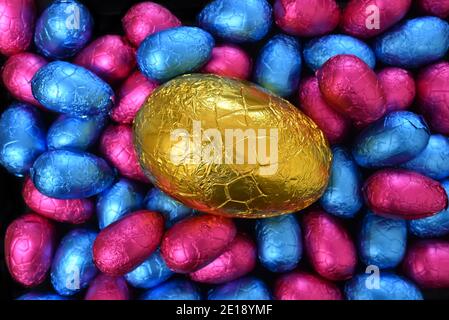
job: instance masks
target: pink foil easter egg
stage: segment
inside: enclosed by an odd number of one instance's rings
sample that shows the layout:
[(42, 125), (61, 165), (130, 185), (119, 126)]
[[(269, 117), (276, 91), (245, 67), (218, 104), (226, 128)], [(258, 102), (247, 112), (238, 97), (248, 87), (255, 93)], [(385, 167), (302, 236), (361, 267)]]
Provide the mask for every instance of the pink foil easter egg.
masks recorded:
[(136, 65), (134, 48), (129, 45), (125, 38), (117, 35), (105, 35), (95, 40), (82, 50), (74, 59), (74, 63), (83, 67), (93, 72), (106, 81), (110, 83), (115, 83), (125, 79), (132, 71)]
[(383, 116), (386, 110), (384, 93), (376, 74), (364, 61), (353, 55), (338, 55), (328, 60), (318, 71), (317, 76), (320, 90), (326, 102), (336, 110), (354, 121), (357, 126), (364, 126), (377, 120)]
[(95, 208), (93, 201), (89, 199), (73, 199), (65, 200), (48, 197), (39, 192), (30, 178), (27, 178), (23, 187), (22, 194), (24, 201), (30, 209), (44, 217), (60, 222), (75, 224), (80, 224), (86, 222), (93, 215)]
[(122, 277), (116, 277), (110, 276), (103, 274), (99, 274), (91, 283), (86, 293), (85, 300), (130, 300), (130, 294), (128, 286), (124, 278)]
[(274, 297), (278, 300), (342, 300), (343, 298), (340, 289), (333, 283), (316, 275), (315, 275), (301, 271), (292, 271), (294, 272), (287, 273), (281, 276), (276, 280), (274, 288)]
[(449, 16), (449, 0), (417, 0), (418, 5), (425, 13), (443, 18), (443, 19)]
[(100, 139), (100, 151), (111, 164), (118, 169), (121, 175), (136, 180), (144, 182), (148, 182), (148, 179), (143, 172), (138, 161), (137, 154), (134, 148), (132, 128), (127, 125), (110, 125), (103, 133)]
[(387, 113), (394, 111), (405, 110), (411, 106), (414, 100), (416, 92), (415, 82), (410, 72), (401, 68), (389, 67), (378, 72), (378, 78), (385, 94), (386, 108)]
[(303, 221), (304, 235), (304, 243), (308, 257), (312, 265), (318, 274), (327, 279), (337, 281), (351, 278), (355, 270), (357, 262), (356, 249), (354, 243), (346, 229), (339, 219), (322, 211), (315, 211), (306, 214)]
[(27, 50), (31, 44), (34, 28), (34, 24), (36, 16), (34, 0), (0, 0), (0, 53), (7, 56), (19, 53)]
[(213, 48), (211, 57), (208, 63), (202, 68), (201, 72), (206, 73), (210, 73), (226, 77), (231, 77), (246, 80), (248, 79), (251, 73), (252, 63), (250, 56), (242, 49), (234, 45), (227, 44), (225, 45), (220, 45)]
[(2, 70), (2, 79), (5, 86), (10, 93), (18, 100), (35, 105), (40, 106), (39, 102), (33, 97), (31, 89), (31, 80), (37, 71), (42, 67), (47, 64), (46, 60), (40, 56), (32, 53), (24, 52), (11, 56), (5, 63)]
[(276, 0), (274, 7), (275, 22), (281, 29), (288, 33), (293, 35), (309, 37), (323, 35), (330, 32), (336, 28), (339, 22), (340, 16), (340, 10), (338, 5), (335, 0)]
[(251, 239), (251, 238), (243, 234), (238, 234), (226, 250), (217, 258), (202, 268), (194, 272), (189, 274), (190, 278), (194, 281), (203, 283), (214, 284), (219, 284), (234, 280), (252, 271), (256, 265), (257, 258), (256, 253), (256, 245)]
[(138, 3), (130, 8), (122, 19), (123, 28), (128, 39), (137, 48), (143, 40), (148, 36), (154, 33), (170, 28), (179, 27), (181, 23), (169, 10), (157, 3), (147, 1), (147, 2)]
[(45, 279), (48, 271), (51, 265), (55, 244), (54, 245), (55, 231), (54, 226), (46, 219), (36, 214), (31, 213), (20, 217), (13, 221), (8, 227), (6, 232), (4, 245), (5, 247), (5, 256), (6, 264), (10, 273), (14, 280), (27, 287), (33, 287), (42, 283)]
[(142, 105), (156, 88), (157, 88), (158, 84), (156, 81), (148, 79), (139, 71), (136, 71), (128, 77), (119, 90), (118, 101), (112, 110), (111, 116), (114, 121), (124, 124), (131, 124)]

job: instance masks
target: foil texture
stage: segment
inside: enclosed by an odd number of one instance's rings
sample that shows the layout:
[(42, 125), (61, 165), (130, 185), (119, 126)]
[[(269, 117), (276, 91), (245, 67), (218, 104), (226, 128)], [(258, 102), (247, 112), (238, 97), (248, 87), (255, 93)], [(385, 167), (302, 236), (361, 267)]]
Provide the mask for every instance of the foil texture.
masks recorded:
[(130, 291), (126, 282), (123, 277), (115, 277), (104, 274), (99, 274), (90, 284), (85, 296), (84, 300), (130, 300)]
[(261, 280), (253, 276), (248, 276), (227, 283), (222, 285), (217, 286), (209, 291), (208, 296), (208, 300), (271, 300), (272, 298), (271, 294), (267, 285)]
[(232, 44), (225, 44), (221, 45), (218, 45), (213, 48), (210, 60), (202, 67), (201, 72), (204, 73), (210, 73), (226, 77), (237, 78), (242, 80), (246, 80), (250, 77), (252, 69), (252, 61), (250, 55), (241, 48)]
[(44, 300), (42, 301), (49, 300), (67, 300), (67, 298), (51, 292), (45, 292), (34, 291), (23, 294), (15, 299), (17, 300), (24, 300), (39, 301)]
[(449, 1), (447, 0), (418, 0), (417, 2), (419, 7), (426, 13), (430, 15), (437, 16), (443, 19), (449, 16)]
[(185, 279), (175, 279), (164, 282), (160, 285), (145, 292), (141, 295), (140, 299), (143, 300), (201, 300), (202, 298), (201, 293), (198, 287), (190, 281)]
[(416, 93), (416, 85), (413, 77), (411, 73), (404, 69), (393, 67), (388, 67), (383, 69), (377, 74), (385, 95), (387, 113), (395, 111), (399, 111), (408, 109), (414, 101)]

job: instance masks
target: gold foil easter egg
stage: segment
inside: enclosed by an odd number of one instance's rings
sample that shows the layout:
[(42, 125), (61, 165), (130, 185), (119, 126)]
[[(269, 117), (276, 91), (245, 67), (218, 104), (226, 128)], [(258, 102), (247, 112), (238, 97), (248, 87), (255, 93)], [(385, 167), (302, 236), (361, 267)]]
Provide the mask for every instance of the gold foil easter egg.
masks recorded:
[(287, 101), (271, 94), (251, 83), (212, 75), (192, 74), (176, 78), (159, 87), (142, 107), (134, 121), (134, 141), (141, 165), (153, 184), (174, 198), (188, 206), (203, 212), (233, 217), (256, 218), (273, 216), (297, 211), (310, 205), (321, 196), (328, 182), (331, 160), (331, 152), (322, 132), (313, 121)]

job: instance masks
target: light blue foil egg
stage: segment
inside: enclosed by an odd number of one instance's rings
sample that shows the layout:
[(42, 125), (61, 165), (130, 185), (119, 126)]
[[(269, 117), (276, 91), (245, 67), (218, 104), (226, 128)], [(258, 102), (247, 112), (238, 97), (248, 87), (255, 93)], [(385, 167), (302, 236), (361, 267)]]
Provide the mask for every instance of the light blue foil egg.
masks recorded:
[(150, 289), (141, 295), (140, 300), (201, 300), (201, 293), (197, 286), (189, 280), (179, 279), (174, 279), (163, 283), (158, 286)]
[(196, 27), (177, 27), (175, 28), (167, 29), (156, 33), (147, 37), (140, 45), (137, 52), (137, 61), (140, 71), (147, 77), (158, 81), (163, 82), (182, 74), (194, 71), (198, 69), (209, 60), (215, 43), (213, 38), (208, 32)]
[(272, 23), (272, 10), (270, 4), (265, 0), (214, 0), (207, 5), (200, 13), (198, 17), (198, 22), (200, 26), (221, 39), (235, 43), (250, 42), (260, 41), (269, 31)]
[(81, 116), (106, 115), (112, 106), (114, 98), (114, 93), (111, 87), (92, 72), (82, 67), (63, 61), (56, 61), (50, 63), (38, 70), (32, 79), (31, 85), (33, 96), (44, 106), (50, 110), (75, 116)]
[[(432, 238), (444, 236), (449, 234), (449, 209), (446, 209), (432, 216), (420, 219), (413, 220), (409, 222), (410, 231), (415, 235), (422, 238)], [(443, 180), (441, 183), (449, 198), (449, 180)]]
[(126, 214), (143, 208), (144, 193), (137, 184), (125, 178), (122, 178), (108, 189), (101, 193), (98, 198), (97, 207), (97, 215), (100, 229), (102, 229), (114, 222), (119, 220)]
[(278, 95), (284, 97), (289, 96), (298, 89), (302, 65), (301, 50), (299, 42), (293, 37), (285, 35), (276, 35), (265, 44), (260, 53), (256, 62), (254, 79), (256, 83)]
[(86, 288), (97, 273), (97, 269), (93, 261), (92, 250), (97, 233), (86, 229), (76, 229), (69, 232), (61, 241), (53, 259), (51, 270), (51, 281), (54, 288), (59, 294), (64, 296), (73, 295)]
[(437, 17), (429, 17), (420, 17), (408, 20), (398, 26), (378, 37), (375, 43), (375, 53), (377, 58), (384, 63), (398, 67), (413, 68), (422, 66), (438, 60), (446, 54), (449, 48), (449, 24), (445, 21)]
[(195, 211), (172, 198), (157, 188), (154, 188), (149, 191), (144, 200), (146, 209), (159, 212), (164, 216), (165, 224), (166, 228), (169, 228), (179, 221), (194, 214)]
[(415, 157), (424, 150), (428, 143), (430, 136), (429, 128), (422, 117), (411, 112), (405, 111), (393, 112), (378, 120), (362, 131), (356, 139), (352, 151), (353, 157), (360, 166), (368, 168), (373, 168), (398, 165)]
[(332, 35), (328, 35), (310, 40), (305, 46), (303, 51), (304, 59), (309, 68), (315, 71), (319, 69), (326, 62), (333, 57), (337, 55), (347, 54), (348, 55), (355, 55), (366, 63), (370, 68), (374, 68), (376, 64), (376, 58), (374, 52), (366, 43), (356, 38), (347, 35), (337, 34)]
[(423, 298), (422, 294), (418, 287), (410, 281), (405, 278), (389, 272), (382, 271), (378, 274), (360, 274), (355, 276), (346, 283), (344, 291), (347, 299), (350, 300), (422, 300)]
[(50, 127), (47, 134), (47, 145), (50, 150), (59, 149), (78, 150), (82, 151), (86, 150), (95, 144), (103, 129), (106, 123), (106, 117), (102, 115), (86, 118), (82, 118), (63, 115), (56, 119)]
[(401, 262), (405, 254), (407, 243), (407, 223), (405, 220), (385, 218), (368, 212), (363, 219), (359, 239), (359, 250), (362, 261), (367, 265), (374, 265), (381, 269), (394, 268)]
[(287, 214), (281, 216), (263, 219), (258, 219), (256, 223), (256, 230), (259, 260), (264, 267), (273, 272), (284, 272), (289, 271), (295, 268), (301, 259), (303, 251), (301, 229), (298, 221), (294, 214)]
[(402, 164), (401, 167), (421, 173), (434, 179), (440, 180), (449, 177), (449, 139), (441, 134), (436, 134), (431, 136), (425, 149), (414, 158)]
[(89, 153), (85, 152), (78, 152), (66, 150), (56, 150), (43, 153), (35, 162), (33, 166), (30, 170), (32, 180), (37, 189), (42, 193), (50, 197), (61, 199), (76, 199), (89, 197), (101, 193), (113, 184), (115, 177), (115, 173), (105, 160)]
[(67, 300), (67, 298), (54, 293), (46, 292), (30, 292), (22, 295), (15, 299), (18, 300), (63, 300)]
[(125, 278), (130, 285), (134, 287), (139, 288), (148, 289), (156, 286), (162, 283), (171, 277), (175, 273), (169, 269), (164, 260), (159, 250), (157, 250), (146, 260), (136, 268), (132, 271), (126, 274)]
[(65, 59), (73, 56), (87, 44), (91, 37), (93, 26), (93, 20), (91, 14), (85, 6), (77, 1), (73, 0), (56, 0), (50, 6), (45, 9), (37, 21), (34, 36), (34, 41), (39, 52), (47, 57), (55, 59)]
[(244, 277), (227, 283), (216, 287), (210, 290), (208, 296), (208, 300), (271, 300), (271, 295), (269, 290), (266, 284), (261, 280), (254, 277), (250, 276), (248, 277)]
[(13, 103), (2, 114), (0, 120), (0, 164), (6, 168), (10, 173), (19, 176), (23, 176), (28, 173), (34, 162), (37, 157), (46, 150), (45, 129), (39, 113), (34, 106), (22, 103)]
[(320, 203), (325, 211), (336, 216), (344, 218), (353, 218), (363, 205), (363, 198), (361, 190), (362, 184), (363, 182), (360, 170), (349, 151), (345, 148), (341, 146), (334, 146), (332, 149), (333, 156), (331, 169), (331, 173), (328, 185), (323, 195), (320, 199)]

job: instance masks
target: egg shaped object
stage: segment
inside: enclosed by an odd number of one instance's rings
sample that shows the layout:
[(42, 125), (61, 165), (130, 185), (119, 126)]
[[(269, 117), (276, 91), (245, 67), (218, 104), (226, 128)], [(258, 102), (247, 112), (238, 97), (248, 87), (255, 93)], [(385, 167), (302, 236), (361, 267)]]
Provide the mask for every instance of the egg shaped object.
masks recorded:
[(201, 300), (201, 293), (199, 289), (195, 284), (188, 280), (182, 279), (174, 279), (165, 282), (156, 287), (144, 292), (140, 299), (143, 300)]
[(86, 300), (130, 300), (130, 294), (128, 286), (124, 278), (111, 276), (104, 274), (99, 274), (90, 284), (88, 289), (84, 298)]
[(416, 93), (416, 85), (412, 74), (408, 71), (404, 69), (393, 67), (387, 67), (378, 72), (378, 78), (384, 91), (386, 102), (387, 113), (394, 111), (406, 110), (413, 104)]
[(272, 300), (271, 294), (267, 285), (263, 281), (258, 278), (252, 276), (248, 276), (232, 281), (216, 287), (210, 290), (208, 294), (208, 300)]
[(417, 2), (419, 7), (425, 12), (431, 15), (437, 16), (441, 18), (445, 18), (449, 16), (449, 1), (447, 0), (418, 0)]
[(210, 60), (202, 67), (201, 72), (215, 74), (221, 76), (238, 78), (242, 80), (247, 80), (250, 76), (252, 68), (252, 60), (248, 53), (238, 46), (230, 44), (225, 44), (216, 46), (213, 48)]

